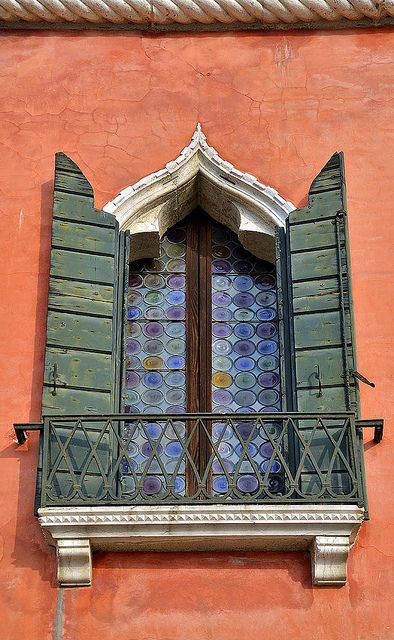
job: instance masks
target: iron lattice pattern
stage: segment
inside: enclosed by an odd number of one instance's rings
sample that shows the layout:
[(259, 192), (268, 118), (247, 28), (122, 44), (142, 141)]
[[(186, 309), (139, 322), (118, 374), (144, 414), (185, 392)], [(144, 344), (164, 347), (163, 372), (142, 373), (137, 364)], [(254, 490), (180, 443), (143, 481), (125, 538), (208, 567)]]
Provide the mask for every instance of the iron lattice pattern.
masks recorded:
[(52, 417), (44, 420), (44, 441), (42, 506), (58, 505), (139, 504), (182, 503), (202, 500), (213, 503), (229, 502), (254, 503), (263, 501), (297, 503), (363, 503), (363, 497), (357, 436), (353, 414), (249, 413), (251, 414), (115, 415)]

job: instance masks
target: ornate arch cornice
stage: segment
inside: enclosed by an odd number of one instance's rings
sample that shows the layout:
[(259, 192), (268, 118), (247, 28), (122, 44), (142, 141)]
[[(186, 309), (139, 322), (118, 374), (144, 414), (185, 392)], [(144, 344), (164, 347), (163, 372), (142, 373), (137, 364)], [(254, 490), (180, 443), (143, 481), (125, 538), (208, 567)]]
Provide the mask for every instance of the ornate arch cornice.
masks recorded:
[(131, 231), (131, 250), (135, 260), (140, 257), (153, 257), (158, 254), (160, 237), (167, 229), (190, 213), (195, 207), (200, 206), (215, 219), (232, 229), (246, 248), (259, 257), (272, 260), (275, 254), (274, 247), (275, 228), (284, 226), (288, 214), (295, 208), (293, 204), (280, 196), (276, 190), (258, 181), (256, 177), (240, 171), (230, 163), (222, 159), (214, 148), (209, 146), (199, 123), (191, 141), (174, 161), (169, 162), (165, 167), (121, 191), (114, 199), (105, 206), (104, 210), (116, 216), (122, 229)]
[(227, 29), (264, 28), (269, 29), (320, 28), (362, 26), (382, 26), (393, 23), (394, 13), (394, 0), (126, 0), (0, 0), (0, 26), (25, 27), (35, 28), (39, 25), (49, 28), (56, 26), (83, 28), (90, 26), (97, 28), (112, 26), (133, 28), (141, 30), (212, 29), (220, 30)]

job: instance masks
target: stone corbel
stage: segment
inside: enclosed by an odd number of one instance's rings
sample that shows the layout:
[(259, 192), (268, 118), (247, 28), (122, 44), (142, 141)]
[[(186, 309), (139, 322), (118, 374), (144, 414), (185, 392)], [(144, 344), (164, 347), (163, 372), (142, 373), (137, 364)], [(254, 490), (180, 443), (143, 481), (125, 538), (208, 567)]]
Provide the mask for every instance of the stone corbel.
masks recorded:
[(312, 580), (314, 585), (345, 585), (347, 577), (347, 562), (350, 549), (351, 546), (349, 536), (318, 536), (314, 539), (311, 551), (312, 571)]
[(66, 587), (81, 586), (90, 586), (92, 579), (92, 559), (91, 548), (89, 539), (59, 539), (56, 546), (58, 567), (57, 573), (59, 585)]

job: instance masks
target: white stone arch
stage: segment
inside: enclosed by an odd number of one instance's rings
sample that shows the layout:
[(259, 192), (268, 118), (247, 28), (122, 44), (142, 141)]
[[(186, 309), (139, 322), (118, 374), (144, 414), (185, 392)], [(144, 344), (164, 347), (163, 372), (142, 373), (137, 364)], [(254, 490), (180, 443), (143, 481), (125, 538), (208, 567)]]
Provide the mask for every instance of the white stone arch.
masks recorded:
[(242, 245), (255, 256), (272, 262), (275, 258), (275, 228), (284, 226), (286, 218), (295, 207), (292, 203), (282, 198), (276, 190), (261, 183), (253, 176), (238, 170), (231, 164), (222, 159), (214, 149), (208, 145), (200, 124), (198, 123), (191, 142), (174, 161), (170, 162), (162, 169), (142, 179), (135, 184), (124, 189), (110, 202), (103, 209), (117, 217), (121, 229), (130, 231), (130, 254), (133, 260), (158, 256), (160, 239), (167, 229), (181, 220), (199, 206), (214, 219), (230, 228), (237, 236)]

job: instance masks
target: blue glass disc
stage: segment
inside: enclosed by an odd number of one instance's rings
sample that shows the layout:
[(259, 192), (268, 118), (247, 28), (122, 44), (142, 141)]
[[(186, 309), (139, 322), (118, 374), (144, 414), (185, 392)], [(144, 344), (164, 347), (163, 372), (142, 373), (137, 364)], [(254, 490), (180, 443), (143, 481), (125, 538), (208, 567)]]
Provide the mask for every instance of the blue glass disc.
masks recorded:
[(160, 387), (162, 385), (163, 381), (162, 375), (158, 372), (154, 371), (150, 371), (144, 375), (143, 381), (146, 387), (150, 388), (151, 389), (156, 389)]
[(135, 320), (141, 316), (141, 310), (137, 307), (128, 307), (127, 314), (128, 321), (129, 320)]
[(254, 283), (252, 278), (249, 276), (244, 275), (240, 275), (235, 278), (233, 282), (233, 285), (236, 290), (241, 292), (245, 292), (251, 289), (252, 288)]
[(174, 291), (171, 291), (167, 294), (166, 299), (169, 304), (176, 305), (180, 305), (184, 303), (186, 298), (185, 293), (184, 291), (172, 290)]
[(183, 369), (185, 366), (185, 359), (183, 356), (179, 356), (173, 355), (175, 356), (171, 356), (166, 360), (166, 364), (169, 369)]
[(257, 348), (258, 352), (265, 355), (271, 354), (277, 351), (278, 347), (277, 343), (271, 340), (265, 340), (258, 343)]
[(216, 476), (213, 478), (212, 485), (214, 493), (223, 494), (227, 493), (228, 491), (228, 481), (226, 477), (227, 476)]
[(234, 330), (234, 334), (239, 338), (243, 339), (247, 339), (252, 337), (254, 333), (254, 329), (252, 324), (246, 323), (240, 323), (235, 326)]
[(236, 360), (234, 364), (235, 364), (236, 369), (240, 371), (250, 371), (255, 367), (255, 363), (253, 359), (249, 357), (241, 357)]

